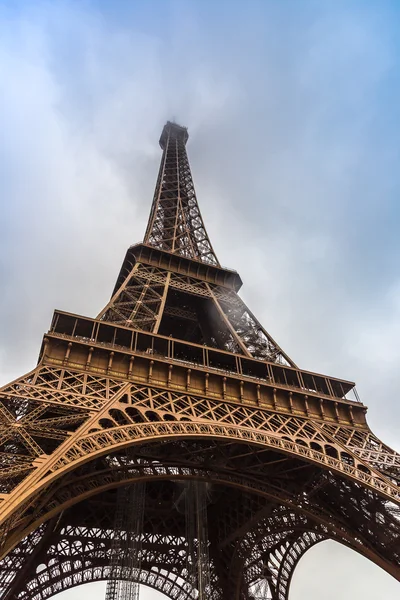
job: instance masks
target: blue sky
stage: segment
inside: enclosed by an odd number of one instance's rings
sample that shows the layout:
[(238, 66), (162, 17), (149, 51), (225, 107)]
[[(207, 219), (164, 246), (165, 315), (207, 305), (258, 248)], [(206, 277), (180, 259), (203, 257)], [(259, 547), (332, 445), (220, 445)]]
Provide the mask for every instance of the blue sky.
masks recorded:
[[(172, 118), (189, 127), (189, 154), (201, 208), (214, 247), (221, 262), (239, 270), (244, 281), (243, 296), (264, 325), (301, 367), (355, 380), (362, 399), (368, 406), (371, 429), (399, 450), (400, 275), (399, 271), (400, 173), (400, 3), (373, 1), (160, 1), (92, 2), (0, 2), (0, 272), (3, 292), (0, 299), (0, 379), (4, 383), (34, 367), (43, 332), (48, 328), (53, 308), (95, 316), (107, 301), (127, 246), (143, 237), (160, 158), (157, 142), (164, 121)], [(295, 577), (291, 600), (320, 598), (329, 570), (323, 570), (327, 560), (354, 567), (354, 583), (336, 582), (323, 598), (394, 598), (399, 585), (361, 559), (331, 543), (310, 550)], [(82, 592), (71, 592), (68, 598), (79, 598)]]

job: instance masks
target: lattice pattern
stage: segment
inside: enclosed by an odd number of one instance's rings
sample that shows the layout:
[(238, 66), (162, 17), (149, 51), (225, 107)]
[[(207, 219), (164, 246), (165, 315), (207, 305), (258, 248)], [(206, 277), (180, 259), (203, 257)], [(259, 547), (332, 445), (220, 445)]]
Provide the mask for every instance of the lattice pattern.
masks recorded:
[(146, 331), (157, 333), (158, 325), (160, 321), (168, 288), (169, 275), (166, 272), (163, 277), (158, 274), (160, 270), (139, 263), (134, 266), (131, 274), (124, 283), (120, 289), (98, 317), (104, 320), (112, 322), (120, 325), (129, 326)]
[[(232, 289), (219, 284), (238, 286), (231, 273), (219, 266), (199, 212), (186, 153), (187, 130), (169, 122), (161, 135), (163, 156), (146, 237), (142, 264), (129, 256), (123, 270), (124, 281), (98, 319), (155, 334), (129, 333), (132, 346), (110, 348), (107, 336), (98, 343), (82, 334), (61, 333), (46, 340), (37, 369), (0, 389), (0, 520), (1, 534), (0, 591), (2, 600), (41, 600), (83, 582), (113, 578), (112, 539), (117, 526), (112, 519), (118, 487), (146, 484), (146, 501), (142, 524), (136, 528), (140, 562), (119, 565), (118, 576), (148, 585), (177, 600), (195, 600), (203, 595), (211, 600), (288, 600), (290, 581), (298, 560), (309, 547), (323, 539), (334, 539), (365, 555), (400, 580), (400, 457), (373, 435), (349, 401), (336, 402), (333, 380), (326, 382), (317, 405), (317, 385), (300, 381), (292, 390), (282, 367), (267, 365), (270, 372), (283, 373), (287, 405), (276, 403), (276, 390), (269, 386), (270, 402), (265, 402), (259, 390), (268, 387), (252, 382), (253, 398), (246, 397), (249, 358), (295, 366)], [(207, 502), (201, 502), (203, 528), (184, 517), (179, 507), (179, 489), (207, 490)], [(185, 339), (204, 359), (201, 364), (185, 362)], [(169, 348), (157, 358), (144, 344), (150, 339)], [(117, 338), (117, 329), (93, 320), (93, 331), (109, 331)], [(295, 409), (295, 391), (305, 394), (303, 413)], [(197, 544), (201, 576), (191, 573)], [(257, 362), (254, 376), (261, 380), (266, 370)], [(237, 357), (201, 347), (205, 345), (242, 355)], [(229, 383), (229, 369), (236, 360), (234, 386)], [(212, 354), (226, 356), (226, 363), (212, 363)], [(310, 412), (308, 399), (321, 410)], [(171, 347), (182, 347), (177, 354), (169, 354)], [(112, 369), (117, 360), (126, 370)], [(192, 386), (196, 376), (202, 386)]]
[[(236, 293), (220, 286), (213, 286), (186, 276), (182, 276), (159, 268), (137, 263), (120, 288), (97, 318), (117, 324), (155, 333), (162, 327), (166, 316), (191, 320), (196, 326), (200, 321), (202, 312), (206, 314), (202, 329), (202, 336), (194, 341), (237, 353), (242, 353), (257, 359), (293, 366), (296, 366), (265, 330)], [(169, 289), (185, 293), (186, 307), (172, 305), (167, 301)], [(208, 298), (208, 303), (201, 311), (196, 298)], [(188, 330), (184, 330), (177, 335), (190, 341)], [(168, 331), (174, 328), (169, 325)], [(208, 338), (204, 331), (209, 332)]]
[[(347, 427), (338, 427), (322, 423), (321, 428), (327, 432), (333, 439), (337, 440), (346, 447), (362, 460), (367, 462), (400, 484), (400, 455), (384, 444), (369, 430), (358, 431)], [(347, 460), (351, 462), (350, 455)]]
[(217, 300), (219, 306), (228, 320), (236, 335), (243, 344), (248, 353), (254, 358), (262, 360), (266, 360), (292, 366), (296, 366), (293, 362), (265, 330), (237, 294), (220, 286), (210, 286), (213, 295)]
[(201, 481), (189, 481), (184, 488), (183, 492), (185, 508), (186, 536), (188, 550), (187, 555), (187, 580), (191, 583), (192, 587), (198, 591), (198, 600), (209, 600), (213, 596), (211, 584), (209, 551), (208, 550), (209, 540), (207, 507), (208, 501), (208, 487), (206, 483)]
[[(8, 387), (7, 393), (0, 394), (0, 453), (2, 464), (0, 475), (0, 491), (8, 492), (33, 470), (35, 459), (45, 454), (50, 454), (75, 431), (88, 418), (89, 398), (86, 407), (72, 401), (73, 395), (82, 390), (82, 386), (86, 386), (90, 396), (99, 386), (99, 381), (89, 377), (83, 383), (83, 376), (78, 383), (76, 376), (61, 370), (57, 372), (46, 368), (38, 370)], [(61, 402), (62, 398), (66, 398), (66, 402)]]
[[(199, 468), (213, 461), (214, 467), (203, 474), (206, 481), (218, 483), (218, 469), (226, 483), (227, 477), (241, 489), (257, 491), (257, 496), (245, 495), (228, 488), (216, 488), (210, 500), (213, 541), (211, 548), (219, 546), (218, 557), (222, 564), (214, 567), (212, 581), (216, 599), (221, 585), (232, 598), (236, 589), (251, 589), (253, 583), (267, 577), (269, 588), (275, 593), (280, 590), (287, 594), (291, 574), (300, 555), (313, 543), (327, 537), (340, 540), (373, 558), (376, 551), (381, 560), (383, 556), (400, 557), (399, 529), (382, 502), (356, 486), (350, 487), (344, 480), (334, 479), (327, 473), (321, 476), (314, 470), (304, 471), (304, 467), (290, 460), (268, 455), (262, 447), (257, 451), (249, 446), (196, 443), (178, 442), (169, 447), (163, 441), (157, 446), (144, 446), (142, 450), (124, 455), (112, 455), (88, 468), (84, 466), (65, 480), (64, 489), (71, 499), (79, 493), (84, 497), (88, 494), (82, 485), (86, 479), (94, 501), (85, 508), (73, 512), (63, 509), (64, 523), (70, 523), (62, 533), (74, 541), (74, 552), (68, 540), (50, 546), (50, 555), (46, 560), (42, 553), (40, 562), (45, 564), (57, 556), (62, 562), (71, 560), (72, 574), (68, 568), (55, 571), (71, 585), (81, 580), (82, 565), (81, 560), (83, 546), (87, 549), (86, 570), (91, 565), (94, 578), (100, 554), (94, 552), (93, 543), (104, 535), (95, 528), (106, 530), (111, 544), (111, 530), (109, 520), (112, 516), (108, 502), (103, 513), (98, 511), (102, 501), (98, 491), (135, 473), (163, 481), (180, 479), (184, 476), (200, 476)], [(151, 565), (168, 565), (166, 571), (183, 573), (183, 566), (186, 562), (185, 545), (181, 539), (185, 528), (180, 511), (176, 509), (179, 490), (174, 494), (162, 483), (152, 504), (154, 513), (146, 516), (142, 546), (148, 553), (142, 568), (146, 572)], [(274, 497), (274, 502), (290, 502), (293, 508), (266, 504), (259, 493)], [(83, 529), (76, 530), (76, 518), (80, 527), (89, 527), (92, 541), (83, 545)], [(382, 519), (378, 530), (371, 528), (372, 513), (380, 513)], [(50, 583), (51, 574), (43, 572), (41, 589), (46, 590)], [(153, 538), (155, 530), (164, 537), (162, 543)], [(8, 574), (13, 565), (9, 564), (0, 567)], [(49, 495), (54, 501), (61, 489), (58, 483), (58, 492)], [(211, 565), (215, 559), (215, 553), (210, 553)], [(97, 491), (92, 485), (97, 476)], [(105, 468), (108, 463), (110, 470), (107, 476)], [(357, 506), (352, 507), (353, 500), (357, 498)], [(167, 469), (166, 460), (172, 465)], [(188, 589), (181, 581), (182, 589)], [(343, 504), (350, 509), (343, 510)]]
[[(31, 399), (26, 404), (37, 418), (28, 421), (27, 430), (31, 437), (43, 435), (43, 431), (50, 431), (51, 440), (58, 445), (70, 430), (86, 419), (84, 427), (76, 438), (67, 437), (60, 458), (54, 457), (47, 470), (56, 471), (89, 454), (95, 455), (104, 448), (160, 436), (205, 435), (248, 440), (300, 456), (341, 472), (381, 492), (396, 501), (400, 498), (400, 491), (395, 480), (377, 469), (374, 456), (361, 458), (351, 447), (342, 443), (336, 430), (332, 432), (326, 427), (308, 419), (240, 405), (144, 386), (120, 383), (111, 379), (101, 378), (97, 380), (88, 374), (46, 367), (41, 367), (34, 373), (5, 388), (0, 396), (4, 406), (23, 405), (20, 400)], [(25, 417), (14, 416), (20, 446), (5, 451), (22, 462), (11, 467), (24, 475), (30, 462), (44, 453), (45, 449), (28, 446), (22, 431)], [(395, 463), (398, 459), (396, 453), (382, 450), (380, 454)], [(52, 417), (54, 404), (69, 416)], [(78, 410), (77, 415), (71, 415), (70, 406)], [(3, 480), (8, 482), (8, 470)], [(123, 402), (118, 401), (123, 393)], [(91, 411), (91, 417), (84, 409)]]
[(149, 222), (144, 241), (154, 247), (207, 263), (215, 265), (219, 264), (210, 242), (201, 216), (196, 197), (185, 146), (188, 137), (187, 130), (172, 123), (168, 123), (165, 127), (160, 142), (163, 149), (163, 154)]
[(113, 536), (111, 550), (111, 572), (106, 591), (106, 600), (139, 600), (139, 586), (138, 582), (142, 559), (142, 538), (145, 496), (145, 484), (138, 483), (134, 485), (118, 488), (115, 510), (115, 518), (113, 526)]

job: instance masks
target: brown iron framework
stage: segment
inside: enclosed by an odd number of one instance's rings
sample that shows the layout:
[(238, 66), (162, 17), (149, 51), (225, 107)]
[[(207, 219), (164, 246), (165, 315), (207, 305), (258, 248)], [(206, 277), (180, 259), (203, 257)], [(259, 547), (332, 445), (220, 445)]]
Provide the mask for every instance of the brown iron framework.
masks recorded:
[[(145, 241), (128, 249), (111, 300), (96, 319), (56, 311), (49, 330), (44, 336), (37, 368), (0, 389), (0, 507), (1, 541), (0, 586), (2, 600), (40, 600), (81, 583), (111, 578), (115, 522), (112, 518), (119, 488), (147, 482), (136, 580), (178, 600), (196, 599), (197, 591), (185, 571), (189, 544), (185, 520), (176, 503), (183, 481), (205, 481), (211, 493), (207, 507), (210, 598), (217, 600), (288, 599), (291, 578), (298, 561), (310, 547), (322, 540), (333, 539), (355, 550), (400, 580), (400, 455), (383, 444), (370, 430), (365, 419), (366, 407), (358, 400), (353, 383), (299, 369), (265, 330), (237, 294), (242, 282), (237, 272), (221, 267), (209, 241), (198, 206), (186, 152), (187, 129), (167, 122), (160, 139), (163, 155)], [(120, 577), (132, 577), (132, 571), (121, 570)]]

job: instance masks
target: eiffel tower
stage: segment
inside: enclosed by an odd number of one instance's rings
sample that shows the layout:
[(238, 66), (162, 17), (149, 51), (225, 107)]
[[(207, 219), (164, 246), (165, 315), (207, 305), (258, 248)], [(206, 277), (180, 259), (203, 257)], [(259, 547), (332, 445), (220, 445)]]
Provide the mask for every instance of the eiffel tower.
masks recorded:
[(38, 364), (32, 371), (0, 389), (1, 448), (0, 497), (1, 537), (0, 594), (3, 600), (42, 600), (81, 583), (103, 580), (113, 581), (108, 597), (130, 598), (129, 588), (115, 585), (122, 581), (150, 586), (174, 600), (245, 600), (256, 599), (288, 600), (290, 582), (298, 561), (309, 548), (325, 539), (335, 540), (366, 557), (400, 581), (400, 456), (374, 436), (366, 422), (366, 408), (356, 396), (354, 383), (300, 369), (267, 332), (237, 294), (243, 282), (237, 272), (221, 266), (208, 237), (198, 205), (186, 151), (187, 129), (169, 121), (161, 133), (162, 159), (144, 241), (128, 248), (110, 301), (95, 319), (56, 310), (41, 346)]

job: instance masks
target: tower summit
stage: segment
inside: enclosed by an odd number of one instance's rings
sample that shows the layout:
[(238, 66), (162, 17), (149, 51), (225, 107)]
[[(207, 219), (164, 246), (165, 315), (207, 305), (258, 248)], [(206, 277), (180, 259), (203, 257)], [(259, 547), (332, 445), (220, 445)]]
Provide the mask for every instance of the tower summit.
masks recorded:
[(186, 150), (188, 135), (187, 129), (169, 121), (163, 128), (159, 144), (163, 150), (150, 216), (143, 243), (129, 248), (110, 301), (99, 315), (98, 319), (181, 339), (262, 360), (267, 359), (284, 364), (294, 366), (293, 362), (265, 330), (236, 293), (243, 283), (237, 273), (220, 266), (207, 234), (198, 205)]
[(308, 547), (329, 538), (354, 549), (400, 580), (400, 456), (374, 436), (365, 419), (366, 408), (358, 399), (352, 382), (300, 369), (257, 320), (238, 294), (242, 282), (237, 272), (221, 267), (211, 244), (198, 205), (186, 150), (187, 129), (169, 121), (161, 133), (162, 158), (144, 241), (128, 248), (111, 299), (95, 319), (56, 310), (42, 343), (38, 364), (32, 371), (0, 389), (0, 512), (1, 534), (0, 591), (1, 600), (42, 600), (81, 583), (107, 579), (107, 600), (136, 600), (140, 583), (161, 591), (169, 598), (184, 600), (288, 600), (292, 572)]
[(150, 217), (144, 240), (146, 244), (192, 259), (199, 260), (205, 263), (220, 266), (207, 234), (198, 205), (186, 150), (186, 143), (188, 139), (187, 129), (169, 121), (164, 127), (160, 139), (160, 145), (163, 151)]

